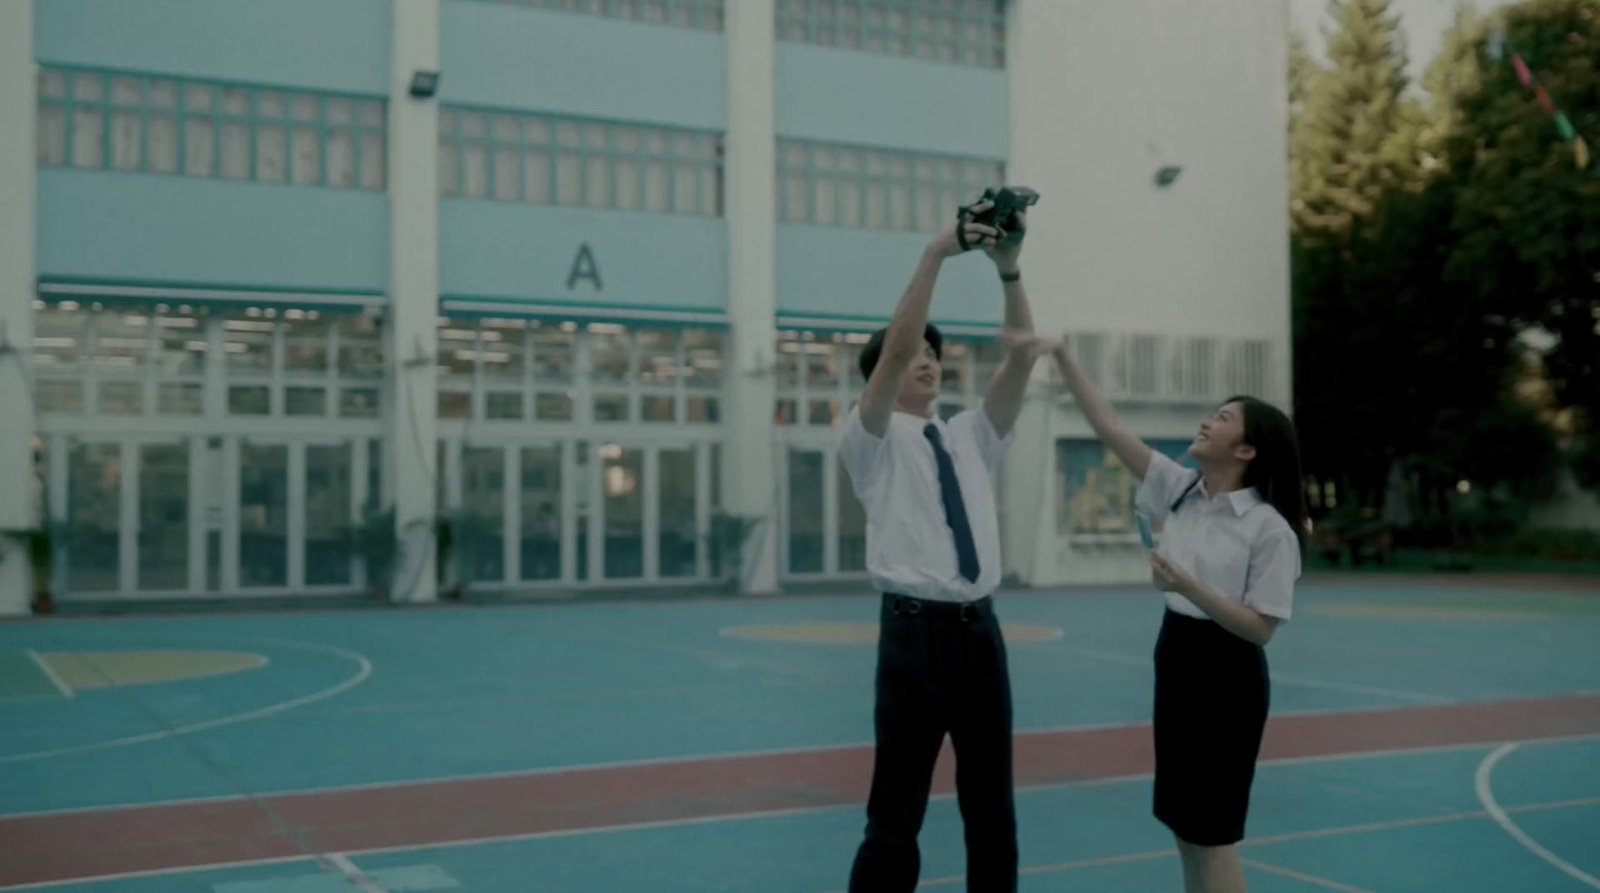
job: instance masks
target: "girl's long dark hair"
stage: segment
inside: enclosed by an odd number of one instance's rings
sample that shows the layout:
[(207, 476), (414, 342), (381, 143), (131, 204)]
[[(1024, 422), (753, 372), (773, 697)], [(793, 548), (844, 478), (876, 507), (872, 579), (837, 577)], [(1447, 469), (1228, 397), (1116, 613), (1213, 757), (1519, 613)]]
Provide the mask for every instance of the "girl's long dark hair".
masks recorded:
[(1284, 412), (1260, 399), (1242, 395), (1230, 398), (1226, 403), (1237, 403), (1242, 407), (1244, 427), (1243, 442), (1255, 448), (1256, 455), (1246, 468), (1243, 483), (1247, 487), (1252, 487), (1282, 515), (1296, 535), (1303, 556), (1310, 528), (1299, 444), (1294, 424)]

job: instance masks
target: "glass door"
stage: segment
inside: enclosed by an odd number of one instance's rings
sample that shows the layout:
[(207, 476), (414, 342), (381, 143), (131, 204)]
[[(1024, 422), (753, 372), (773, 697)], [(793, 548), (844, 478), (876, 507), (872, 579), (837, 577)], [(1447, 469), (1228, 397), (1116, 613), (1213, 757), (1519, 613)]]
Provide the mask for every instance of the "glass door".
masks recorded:
[(222, 550), (222, 587), (225, 591), (346, 592), (358, 587), (355, 526), (368, 489), (374, 481), (370, 466), (374, 459), (367, 440), (359, 438), (302, 437), (278, 440), (243, 437), (229, 440), (224, 461), (231, 464), (228, 487), (234, 498), (224, 509), (223, 538), (229, 545)]
[(506, 582), (506, 504), (508, 495), (505, 470), (507, 450), (499, 446), (462, 446), (460, 459), (461, 503), (458, 510), (451, 513), (453, 541), (458, 579), (463, 584), (481, 583), (496, 584)]
[(520, 579), (527, 582), (557, 581), (563, 578), (562, 544), (563, 474), (562, 447), (558, 445), (528, 446), (520, 448), (519, 488), (520, 494), (520, 533), (519, 537)]
[(238, 515), (238, 583), (241, 588), (282, 588), (288, 585), (289, 555), (289, 483), (290, 445), (283, 443), (259, 443), (246, 440), (239, 444), (237, 505)]
[(841, 574), (861, 574), (867, 571), (867, 549), (866, 545), (867, 523), (865, 510), (855, 493), (852, 483), (841, 462), (835, 460), (835, 467), (838, 514), (838, 521), (835, 539), (837, 544), (837, 572)]
[(784, 484), (780, 514), (782, 574), (803, 579), (860, 577), (866, 573), (866, 516), (831, 441), (804, 435), (790, 440), (779, 475)]
[(603, 576), (609, 580), (639, 579), (645, 577), (645, 509), (644, 450), (637, 447), (626, 447), (616, 444), (601, 445), (604, 535), (603, 542)]
[(142, 443), (137, 445), (138, 485), (138, 524), (137, 588), (142, 591), (187, 591), (190, 585), (190, 533), (191, 501), (190, 446), (187, 440), (174, 443)]
[(66, 592), (72, 594), (116, 593), (122, 590), (122, 507), (124, 483), (123, 444), (73, 441), (67, 448), (67, 479), (65, 555), (66, 569)]
[(820, 575), (827, 571), (826, 555), (827, 529), (825, 514), (827, 489), (824, 476), (829, 457), (824, 450), (792, 447), (787, 451), (787, 503), (785, 515), (786, 526), (784, 541), (787, 573), (791, 575)]
[(451, 519), (451, 572), (459, 583), (489, 588), (561, 584), (587, 586), (692, 580), (704, 577), (709, 569), (704, 541), (709, 531), (712, 490), (710, 482), (711, 445), (697, 442), (653, 443), (577, 440), (532, 443), (495, 433), (495, 441), (467, 443), (446, 436), (442, 441), (441, 515)]
[(660, 448), (658, 455), (658, 573), (661, 578), (699, 577), (700, 531), (696, 450), (692, 446), (681, 448)]
[(351, 536), (353, 517), (355, 479), (354, 470), (355, 456), (352, 441), (333, 444), (310, 444), (305, 446), (304, 584), (308, 587), (331, 586), (349, 586), (353, 584), (355, 552)]

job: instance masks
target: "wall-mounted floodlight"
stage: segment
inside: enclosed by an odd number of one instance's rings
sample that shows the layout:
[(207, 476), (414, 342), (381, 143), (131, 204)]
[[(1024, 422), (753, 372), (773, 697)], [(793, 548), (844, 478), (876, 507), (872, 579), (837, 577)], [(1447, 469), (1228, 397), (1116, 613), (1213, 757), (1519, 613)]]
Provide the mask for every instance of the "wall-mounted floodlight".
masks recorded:
[(410, 96), (415, 99), (429, 99), (435, 96), (438, 88), (440, 72), (432, 71), (416, 70), (413, 74), (409, 89)]

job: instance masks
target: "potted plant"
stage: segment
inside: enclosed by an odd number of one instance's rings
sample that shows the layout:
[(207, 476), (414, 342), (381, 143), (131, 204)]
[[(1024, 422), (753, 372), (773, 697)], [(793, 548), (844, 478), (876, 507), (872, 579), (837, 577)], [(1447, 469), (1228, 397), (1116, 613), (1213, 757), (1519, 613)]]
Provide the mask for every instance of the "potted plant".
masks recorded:
[(51, 589), (53, 565), (54, 545), (51, 526), (41, 528), (0, 531), (0, 535), (6, 536), (19, 544), (30, 562), (33, 590), (31, 603), (33, 612), (40, 615), (52, 614), (54, 610), (53, 594)]
[(760, 516), (740, 516), (718, 511), (712, 515), (707, 541), (707, 552), (713, 574), (723, 579), (729, 592), (736, 594), (740, 591), (744, 565), (743, 558), (744, 550), (752, 535), (763, 520)]
[[(469, 510), (458, 510), (442, 521), (439, 560), (441, 564), (441, 581), (449, 581), (450, 585), (442, 587), (441, 596), (453, 600), (462, 601), (470, 584), (485, 579), (493, 579), (502, 553), (503, 520), (499, 518), (479, 514)], [(447, 561), (449, 573), (443, 574)]]
[(402, 547), (397, 535), (395, 509), (391, 507), (385, 509), (369, 508), (360, 523), (354, 526), (353, 537), (356, 550), (362, 558), (368, 586), (379, 599), (387, 601), (390, 597), (395, 572), (400, 563)]

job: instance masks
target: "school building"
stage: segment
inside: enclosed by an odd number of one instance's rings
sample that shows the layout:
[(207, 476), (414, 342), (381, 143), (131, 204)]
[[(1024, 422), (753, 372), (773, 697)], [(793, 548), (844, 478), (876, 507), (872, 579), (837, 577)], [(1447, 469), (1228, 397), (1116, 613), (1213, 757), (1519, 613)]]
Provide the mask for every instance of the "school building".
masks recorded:
[[(1071, 333), (1080, 356), (1136, 430), (1177, 452), (1217, 401), (1242, 390), (1285, 404), (1290, 394), (1285, 5), (1281, 0), (114, 0), (7, 0), (0, 10), (0, 531), (48, 528), (51, 561), (39, 567), (56, 601), (346, 596), (378, 589), (394, 601), (427, 601), (456, 586), (513, 593), (734, 585), (757, 595), (864, 578), (865, 520), (833, 453), (836, 430), (862, 386), (855, 357), (868, 332), (887, 321), (927, 240), (987, 185), (1018, 182), (1041, 191), (1022, 267), (1040, 330)], [(1130, 510), (1132, 481), (1108, 459), (1043, 362), (999, 486), (1008, 575), (1027, 586), (1147, 578)], [(996, 363), (1003, 296), (991, 263), (976, 252), (945, 265), (932, 314), (947, 335), (943, 413), (975, 406)], [(27, 612), (30, 568), (22, 539), (0, 537), (0, 613)]]

